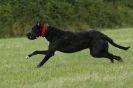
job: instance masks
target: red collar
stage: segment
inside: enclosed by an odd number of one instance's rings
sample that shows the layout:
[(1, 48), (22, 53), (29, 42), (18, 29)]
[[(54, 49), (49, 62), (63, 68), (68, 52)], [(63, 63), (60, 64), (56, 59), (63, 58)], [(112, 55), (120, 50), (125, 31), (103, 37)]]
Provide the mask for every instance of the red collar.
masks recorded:
[(45, 24), (42, 24), (40, 36), (43, 37), (46, 35), (47, 27), (48, 26), (44, 23)]

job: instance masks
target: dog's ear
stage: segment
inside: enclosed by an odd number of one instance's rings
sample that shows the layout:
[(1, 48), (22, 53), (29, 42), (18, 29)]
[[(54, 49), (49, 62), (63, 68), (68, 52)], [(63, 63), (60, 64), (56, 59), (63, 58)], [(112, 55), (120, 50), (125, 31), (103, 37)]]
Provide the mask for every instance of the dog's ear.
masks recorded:
[(43, 25), (45, 22), (41, 20), (42, 21), (38, 21), (37, 24), (39, 26)]

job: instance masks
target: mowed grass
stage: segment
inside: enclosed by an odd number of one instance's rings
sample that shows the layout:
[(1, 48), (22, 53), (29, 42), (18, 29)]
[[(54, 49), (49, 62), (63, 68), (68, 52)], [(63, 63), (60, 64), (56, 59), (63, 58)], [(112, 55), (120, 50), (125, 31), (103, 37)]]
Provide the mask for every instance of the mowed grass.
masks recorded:
[(34, 41), (29, 41), (28, 39), (24, 38), (16, 38), (4, 39), (0, 39), (0, 88), (133, 88), (133, 47), (133, 29), (131, 28), (127, 29), (115, 30), (111, 30), (101, 31), (111, 37), (116, 43), (126, 46), (131, 46), (130, 50), (126, 51), (121, 50), (114, 47), (110, 45), (110, 51), (114, 54), (119, 55), (123, 58), (124, 62), (122, 63), (115, 61), (115, 63), (114, 64), (110, 63), (108, 59), (102, 58), (95, 58), (91, 57), (89, 53), (89, 49), (83, 51), (70, 54), (65, 54), (60, 52), (56, 52), (55, 56), (50, 59), (44, 66), (38, 69), (36, 66), (43, 58), (44, 56), (42, 55), (38, 55), (33, 57), (29, 59), (25, 59), (25, 56), (35, 50), (42, 50), (47, 49), (47, 43), (45, 39), (41, 38), (38, 39)]

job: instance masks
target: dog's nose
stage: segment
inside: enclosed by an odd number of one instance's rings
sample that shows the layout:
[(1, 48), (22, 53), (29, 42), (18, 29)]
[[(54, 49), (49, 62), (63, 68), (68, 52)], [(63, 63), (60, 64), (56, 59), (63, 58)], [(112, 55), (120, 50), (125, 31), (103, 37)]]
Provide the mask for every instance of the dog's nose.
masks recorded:
[(29, 31), (26, 35), (27, 37), (31, 35), (31, 33)]
[(26, 35), (28, 39), (31, 39), (32, 38), (31, 34), (32, 35), (29, 31)]

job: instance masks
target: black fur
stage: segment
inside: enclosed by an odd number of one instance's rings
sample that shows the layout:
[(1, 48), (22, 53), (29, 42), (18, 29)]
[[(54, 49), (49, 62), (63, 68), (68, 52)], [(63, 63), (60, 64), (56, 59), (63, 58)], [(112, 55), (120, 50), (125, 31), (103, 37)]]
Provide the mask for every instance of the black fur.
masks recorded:
[[(48, 26), (47, 29), (45, 37), (49, 42), (50, 43), (48, 49), (49, 50), (43, 51), (35, 51), (27, 56), (30, 57), (37, 54), (41, 54), (46, 55), (43, 60), (39, 63), (37, 67), (41, 67), (48, 59), (54, 55), (55, 51), (60, 51), (66, 53), (71, 53), (79, 51), (85, 49), (89, 48), (90, 49), (90, 53), (93, 57), (102, 58), (108, 58), (113, 64), (114, 60), (114, 59), (118, 61), (122, 61), (121, 57), (119, 56), (114, 55), (107, 51), (109, 47), (108, 42), (114, 46), (121, 49), (126, 50), (127, 50), (131, 47), (124, 47), (117, 44), (113, 42), (113, 40), (104, 34), (100, 32), (93, 30), (85, 32), (75, 32), (63, 31), (51, 26)], [(41, 30), (41, 25), (43, 24), (38, 24), (33, 27), (31, 32), (27, 33), (27, 37), (32, 40), (37, 39), (35, 38), (39, 37)]]

